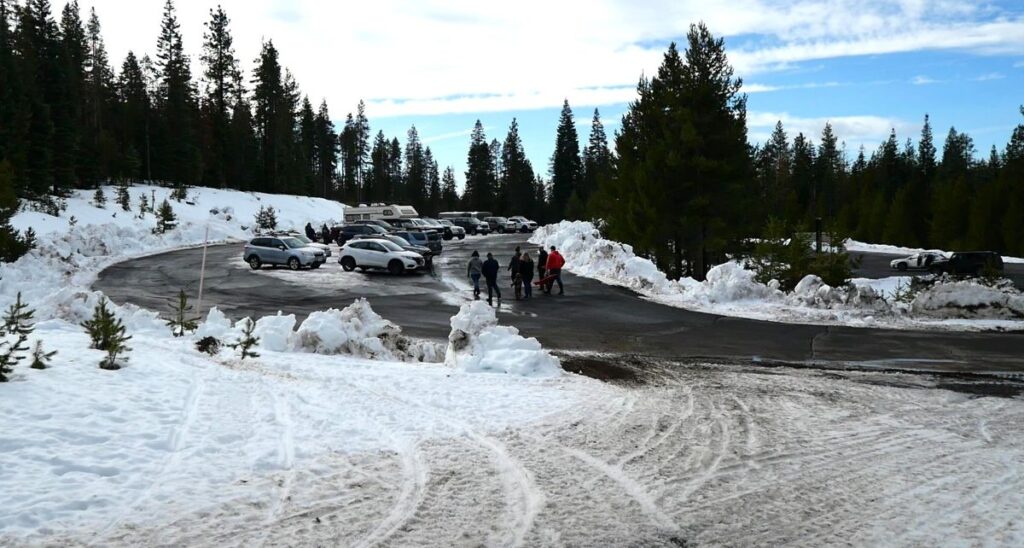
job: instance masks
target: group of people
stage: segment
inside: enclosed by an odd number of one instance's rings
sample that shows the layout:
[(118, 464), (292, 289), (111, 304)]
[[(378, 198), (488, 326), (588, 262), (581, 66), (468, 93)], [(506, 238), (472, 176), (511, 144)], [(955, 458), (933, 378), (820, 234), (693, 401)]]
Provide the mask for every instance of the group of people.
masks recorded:
[(330, 243), (331, 239), (331, 233), (326, 224), (323, 224), (319, 233), (312, 227), (311, 223), (307, 223), (305, 227), (305, 235), (309, 240), (316, 241), (323, 243)]
[[(529, 253), (517, 247), (506, 269), (509, 273), (516, 300), (532, 298), (533, 274), (537, 274), (537, 284), (545, 294), (550, 294), (557, 282), (559, 295), (564, 295), (564, 288), (560, 273), (566, 262), (555, 246), (550, 246), (550, 252), (539, 246), (536, 264)], [(491, 252), (486, 254), (486, 260), (481, 260), (479, 252), (474, 251), (468, 264), (467, 273), (473, 284), (474, 299), (479, 300), (481, 293), (480, 282), (481, 278), (485, 279), (488, 296), (488, 304), (493, 305), (494, 296), (501, 302), (501, 292), (497, 281), (501, 267)]]

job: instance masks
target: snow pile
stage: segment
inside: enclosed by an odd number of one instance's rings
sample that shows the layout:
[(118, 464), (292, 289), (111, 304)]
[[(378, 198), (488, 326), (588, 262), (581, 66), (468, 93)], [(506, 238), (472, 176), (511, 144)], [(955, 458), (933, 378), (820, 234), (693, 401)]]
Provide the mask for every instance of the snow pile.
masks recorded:
[(972, 281), (951, 283), (943, 281), (919, 295), (911, 307), (895, 298), (899, 285), (907, 285), (907, 277), (882, 280), (855, 279), (843, 287), (831, 287), (814, 275), (806, 276), (789, 295), (780, 291), (778, 282), (760, 283), (754, 279), (754, 273), (736, 261), (714, 266), (703, 283), (687, 277), (677, 281), (669, 280), (650, 260), (636, 256), (630, 246), (601, 238), (598, 230), (591, 222), (564, 221), (539, 228), (530, 241), (548, 247), (555, 245), (566, 259), (566, 269), (578, 275), (629, 288), (654, 301), (673, 306), (717, 314), (775, 321), (865, 326), (973, 329), (1020, 328), (1020, 319), (1024, 319), (1020, 293), (1010, 287), (991, 288)]
[(557, 224), (539, 227), (530, 238), (530, 242), (542, 245), (546, 249), (555, 246), (567, 261), (566, 267), (578, 275), (593, 278), (623, 286), (642, 292), (663, 293), (677, 291), (676, 284), (670, 280), (649, 260), (635, 255), (631, 246), (602, 238), (592, 223), (577, 221), (563, 221)]
[(523, 338), (515, 327), (497, 325), (497, 318), (493, 309), (480, 300), (462, 306), (458, 314), (451, 318), (452, 329), (445, 357), (445, 365), (466, 372), (488, 372), (530, 377), (554, 377), (562, 374), (560, 361), (543, 348), (535, 338)]
[(987, 318), (1024, 319), (1024, 295), (1009, 284), (991, 286), (973, 281), (955, 281), (936, 284), (918, 294), (912, 302), (910, 307), (913, 313), (925, 316), (943, 318), (953, 317), (958, 318)]
[[(276, 352), (287, 352), (293, 347), (291, 342), (294, 327), (296, 323), (296, 318), (293, 314), (283, 315), (279, 312), (274, 316), (265, 316), (256, 321), (252, 334), (259, 339), (259, 346), (264, 349)], [(249, 318), (238, 321), (235, 327), (236, 331), (244, 330), (247, 326)]]
[(424, 341), (415, 341), (403, 335), (399, 326), (383, 318), (373, 311), (366, 299), (359, 299), (342, 310), (331, 309), (312, 313), (301, 325), (294, 335), (292, 346), (295, 351), (323, 354), (345, 354), (369, 358), (399, 361), (420, 361), (433, 362), (440, 361), (440, 350), (435, 343)]

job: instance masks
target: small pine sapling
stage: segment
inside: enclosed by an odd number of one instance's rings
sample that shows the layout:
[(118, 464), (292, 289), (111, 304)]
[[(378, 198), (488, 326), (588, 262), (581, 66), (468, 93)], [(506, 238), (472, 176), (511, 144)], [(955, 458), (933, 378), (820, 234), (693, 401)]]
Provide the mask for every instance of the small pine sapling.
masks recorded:
[(78, 221), (76, 217), (73, 215), (69, 217), (68, 222), (69, 228), (72, 228), (76, 226)]
[(32, 362), (30, 367), (34, 369), (46, 369), (49, 365), (50, 360), (57, 354), (57, 351), (53, 351), (47, 352), (43, 350), (42, 344), (42, 340), (37, 340), (32, 353)]
[[(29, 309), (27, 304), (22, 302), (20, 291), (14, 303), (9, 306), (2, 319), (0, 326), (0, 352), (0, 383), (8, 380), (7, 376), (12, 370), (24, 357), (22, 353), (29, 349), (26, 345), (28, 337), (33, 331), (32, 318), (34, 314), (34, 310)], [(12, 336), (16, 337), (13, 342), (7, 338)]]
[(258, 229), (266, 231), (276, 230), (277, 225), (276, 212), (272, 206), (262, 206), (257, 214), (255, 220)]
[(144, 217), (147, 212), (149, 208), (149, 201), (147, 195), (144, 193), (140, 193), (139, 198), (139, 214), (140, 218)]
[(184, 184), (177, 184), (173, 189), (171, 193), (171, 198), (179, 203), (187, 199), (187, 190)]
[(171, 306), (173, 315), (171, 319), (167, 320), (167, 324), (172, 328), (172, 334), (176, 337), (180, 337), (185, 335), (185, 333), (193, 331), (198, 328), (198, 319), (189, 315), (194, 307), (188, 303), (188, 299), (184, 290), (180, 290), (177, 298), (171, 301)]
[(156, 231), (159, 233), (164, 233), (169, 229), (173, 228), (176, 224), (176, 217), (169, 202), (165, 199), (160, 205), (157, 214), (157, 226)]
[(241, 336), (236, 343), (230, 345), (231, 348), (240, 350), (240, 356), (243, 361), (248, 357), (259, 357), (258, 353), (251, 350), (258, 343), (260, 339), (254, 335), (255, 323), (251, 318), (246, 318), (246, 323)]
[(126, 184), (122, 182), (122, 183), (118, 185), (116, 192), (116, 201), (123, 211), (127, 212), (131, 212), (131, 202), (128, 188)]
[(121, 320), (115, 317), (107, 306), (107, 302), (104, 297), (95, 307), (93, 317), (82, 324), (90, 336), (92, 348), (107, 352), (107, 356), (100, 364), (101, 369), (114, 370), (121, 368), (116, 362), (119, 355), (129, 350), (125, 343), (133, 337), (126, 334), (126, 328)]
[(197, 350), (212, 356), (216, 355), (220, 349), (220, 341), (214, 337), (208, 336), (197, 341), (195, 346)]
[(95, 192), (93, 196), (93, 202), (95, 206), (102, 209), (106, 206), (107, 199), (102, 187), (98, 187)]

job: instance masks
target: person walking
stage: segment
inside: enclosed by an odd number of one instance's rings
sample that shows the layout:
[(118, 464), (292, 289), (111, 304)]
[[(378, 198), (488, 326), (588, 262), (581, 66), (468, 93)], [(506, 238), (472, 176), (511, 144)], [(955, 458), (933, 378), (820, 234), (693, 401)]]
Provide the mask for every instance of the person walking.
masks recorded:
[(316, 241), (317, 237), (316, 233), (311, 224), (311, 223), (307, 222), (305, 229), (305, 236), (310, 240)]
[(468, 264), (467, 274), (473, 283), (473, 290), (474, 300), (479, 300), (480, 296), (480, 279), (482, 275), (483, 264), (477, 251), (473, 251), (471, 258)]
[(521, 287), (520, 266), (520, 256), (521, 254), (520, 247), (517, 246), (508, 266), (507, 269), (510, 272), (511, 284), (514, 289), (516, 301), (521, 298)]
[[(544, 279), (546, 272), (546, 263), (548, 255), (546, 251), (543, 246), (540, 246), (538, 250), (537, 261), (537, 265), (538, 281)], [(546, 292), (542, 286), (542, 291)]]
[(481, 269), (482, 274), (486, 281), (488, 293), (488, 304), (493, 305), (492, 297), (495, 293), (500, 307), (501, 295), (500, 290), (497, 284), (497, 279), (500, 267), (499, 263), (493, 257), (492, 253), (487, 253), (487, 259), (483, 264)]
[(532, 284), (534, 272), (534, 265), (532, 260), (527, 252), (524, 252), (521, 257), (519, 262), (520, 276), (525, 299), (530, 299), (532, 296)]
[(561, 271), (565, 264), (565, 260), (557, 250), (555, 246), (551, 245), (546, 262), (547, 277), (555, 277), (547, 283), (546, 293), (550, 294), (556, 281), (559, 287), (559, 295), (564, 295), (564, 289), (561, 277)]
[(331, 239), (331, 233), (329, 229), (325, 223), (321, 226), (321, 243), (325, 244), (329, 244)]

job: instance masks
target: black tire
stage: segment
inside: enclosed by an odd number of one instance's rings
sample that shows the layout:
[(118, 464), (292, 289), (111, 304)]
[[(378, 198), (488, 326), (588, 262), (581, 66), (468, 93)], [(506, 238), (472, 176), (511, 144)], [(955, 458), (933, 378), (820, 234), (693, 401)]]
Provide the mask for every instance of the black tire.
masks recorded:
[(388, 265), (388, 270), (391, 274), (396, 275), (403, 273), (405, 269), (404, 266), (400, 260), (395, 259), (390, 261)]
[(466, 236), (463, 234), (461, 235), (459, 235), (458, 238), (460, 241), (465, 239)]
[(902, 262), (897, 264), (897, 270), (901, 272), (905, 272), (906, 271), (908, 267), (906, 263)]
[(314, 263), (309, 267), (313, 270), (320, 268), (321, 264), (322, 263)]
[(349, 272), (353, 271), (357, 266), (354, 258), (350, 257), (343, 257), (340, 262), (341, 266), (344, 271)]
[(248, 257), (247, 262), (252, 270), (258, 270), (263, 265), (259, 257), (255, 255)]
[(941, 275), (943, 272), (941, 268), (937, 267), (931, 267), (933, 268), (929, 269), (929, 273), (933, 275)]
[(297, 257), (292, 257), (288, 259), (287, 265), (290, 270), (296, 271), (301, 268), (301, 264)]

